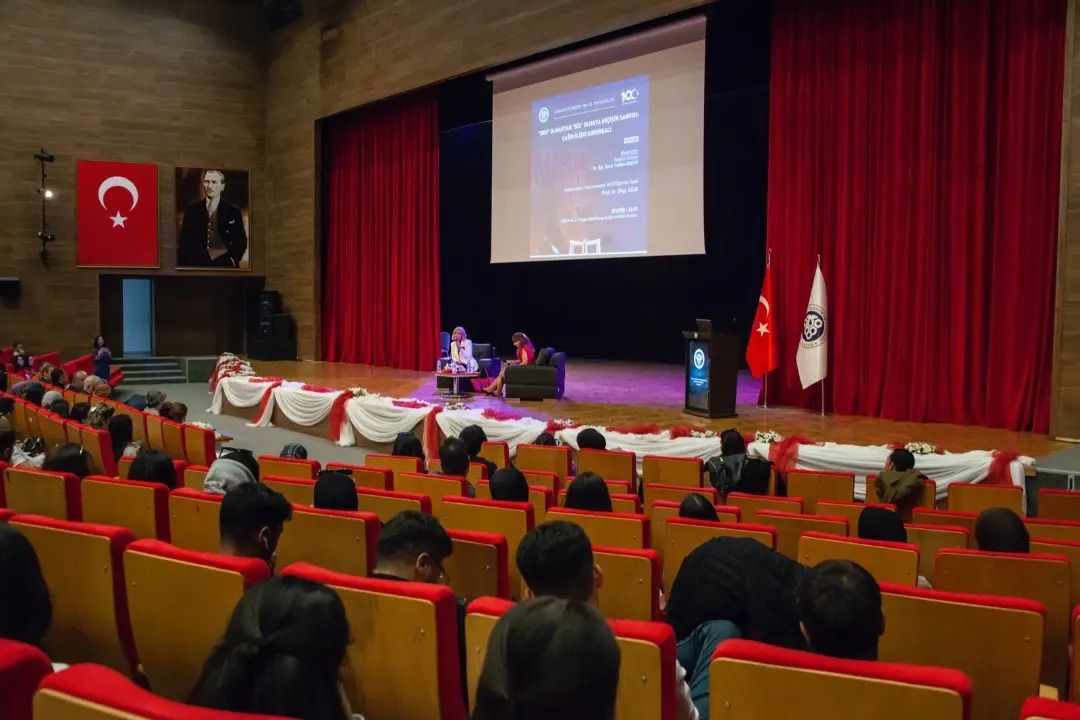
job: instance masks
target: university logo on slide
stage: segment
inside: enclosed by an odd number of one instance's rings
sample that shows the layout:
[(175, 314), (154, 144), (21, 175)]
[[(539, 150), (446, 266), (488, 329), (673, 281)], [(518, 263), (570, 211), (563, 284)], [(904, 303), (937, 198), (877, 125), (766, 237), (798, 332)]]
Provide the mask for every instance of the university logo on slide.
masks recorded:
[(804, 321), (801, 345), (804, 347), (811, 348), (816, 347), (822, 343), (824, 338), (826, 325), (825, 314), (825, 309), (815, 304), (811, 304), (807, 309)]
[(700, 348), (695, 350), (693, 357), (693, 363), (695, 368), (699, 370), (703, 369), (705, 365), (705, 355), (704, 351)]
[(636, 88), (630, 88), (620, 92), (620, 94), (622, 103), (634, 102), (640, 98), (640, 91)]
[(541, 107), (538, 113), (538, 119), (540, 123), (546, 123), (550, 117), (550, 113), (548, 107)]

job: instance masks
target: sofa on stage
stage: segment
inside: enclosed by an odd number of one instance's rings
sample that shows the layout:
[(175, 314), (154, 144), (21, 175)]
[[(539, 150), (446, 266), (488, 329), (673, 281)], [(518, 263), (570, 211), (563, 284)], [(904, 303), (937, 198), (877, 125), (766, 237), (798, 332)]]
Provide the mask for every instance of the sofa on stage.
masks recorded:
[(528, 400), (561, 399), (564, 395), (566, 354), (549, 347), (538, 351), (535, 364), (529, 365), (508, 367), (505, 378), (505, 397), (510, 398)]

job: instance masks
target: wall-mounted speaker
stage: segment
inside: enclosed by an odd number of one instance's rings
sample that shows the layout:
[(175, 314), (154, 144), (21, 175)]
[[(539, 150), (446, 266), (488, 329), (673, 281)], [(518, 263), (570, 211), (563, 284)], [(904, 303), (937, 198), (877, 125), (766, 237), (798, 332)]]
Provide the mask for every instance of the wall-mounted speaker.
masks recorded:
[(276, 291), (263, 291), (256, 294), (256, 301), (260, 318), (266, 318), (271, 315), (277, 314), (282, 312), (282, 305), (280, 293)]
[(300, 0), (263, 0), (262, 4), (270, 27), (275, 30), (284, 27), (289, 24), (298, 20), (302, 17), (302, 8)]

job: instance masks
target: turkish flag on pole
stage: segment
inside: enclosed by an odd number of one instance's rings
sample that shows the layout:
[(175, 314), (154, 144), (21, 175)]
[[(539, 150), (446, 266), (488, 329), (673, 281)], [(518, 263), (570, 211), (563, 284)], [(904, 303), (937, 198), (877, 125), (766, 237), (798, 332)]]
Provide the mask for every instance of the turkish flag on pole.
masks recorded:
[(746, 353), (747, 362), (752, 375), (756, 378), (770, 372), (778, 367), (778, 351), (774, 337), (774, 331), (772, 311), (773, 294), (771, 278), (771, 267), (767, 265), (764, 279)]
[(140, 267), (158, 267), (157, 233), (158, 227), (158, 211), (157, 169), (155, 164), (143, 164), (78, 160), (76, 166), (77, 236), (77, 265), (82, 266)]

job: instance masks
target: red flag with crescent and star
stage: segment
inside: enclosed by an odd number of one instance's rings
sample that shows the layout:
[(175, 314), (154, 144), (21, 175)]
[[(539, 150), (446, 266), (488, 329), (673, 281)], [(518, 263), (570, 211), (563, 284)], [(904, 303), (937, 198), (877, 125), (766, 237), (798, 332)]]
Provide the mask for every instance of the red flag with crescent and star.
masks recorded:
[(148, 164), (78, 160), (76, 166), (77, 241), (77, 265), (83, 266), (130, 267), (158, 267), (157, 231), (158, 227), (157, 165)]
[(746, 353), (747, 362), (752, 375), (756, 378), (762, 376), (778, 367), (778, 350), (774, 337), (773, 295), (771, 277), (771, 266), (767, 264), (763, 283)]

